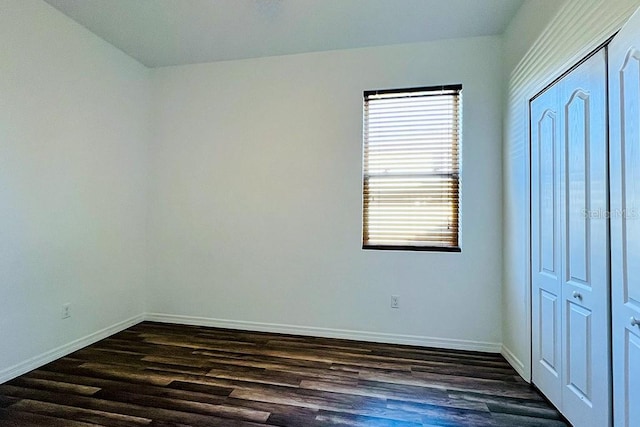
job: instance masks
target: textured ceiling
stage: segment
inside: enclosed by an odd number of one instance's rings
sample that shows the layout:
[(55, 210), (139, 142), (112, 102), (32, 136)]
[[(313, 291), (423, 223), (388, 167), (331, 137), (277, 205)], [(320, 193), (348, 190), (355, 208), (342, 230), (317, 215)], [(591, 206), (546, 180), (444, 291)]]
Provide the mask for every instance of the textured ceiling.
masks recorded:
[(154, 67), (340, 49), (426, 41), (440, 39), (501, 34), (522, 3), (522, 0), (44, 0), (112, 44), (149, 67)]

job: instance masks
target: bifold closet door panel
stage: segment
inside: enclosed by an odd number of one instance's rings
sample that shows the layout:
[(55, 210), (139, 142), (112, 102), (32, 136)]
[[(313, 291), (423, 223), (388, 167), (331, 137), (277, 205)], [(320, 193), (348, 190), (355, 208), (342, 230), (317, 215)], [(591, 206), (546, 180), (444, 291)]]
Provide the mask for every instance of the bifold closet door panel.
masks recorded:
[(614, 422), (616, 427), (640, 427), (640, 104), (640, 13), (636, 12), (611, 43), (609, 49), (610, 142), (611, 194), (612, 323), (614, 388)]
[(606, 81), (607, 67), (605, 50), (601, 49), (563, 78), (560, 83), (562, 130), (561, 202), (562, 280), (561, 300), (562, 326), (562, 381), (563, 387), (561, 412), (576, 426), (605, 427), (611, 425), (610, 322), (609, 250), (607, 213), (608, 209), (608, 146)]
[(606, 52), (602, 50), (595, 53), (532, 101), (531, 106), (532, 293), (532, 333), (533, 381), (575, 426), (607, 427), (611, 425), (610, 323), (610, 307), (608, 227), (608, 150), (607, 141)]
[(561, 273), (560, 194), (560, 178), (561, 130), (558, 85), (548, 89), (531, 102), (531, 108), (532, 210), (532, 331), (533, 381), (540, 389), (556, 406), (560, 407), (562, 390), (561, 377), (562, 366), (561, 339)]

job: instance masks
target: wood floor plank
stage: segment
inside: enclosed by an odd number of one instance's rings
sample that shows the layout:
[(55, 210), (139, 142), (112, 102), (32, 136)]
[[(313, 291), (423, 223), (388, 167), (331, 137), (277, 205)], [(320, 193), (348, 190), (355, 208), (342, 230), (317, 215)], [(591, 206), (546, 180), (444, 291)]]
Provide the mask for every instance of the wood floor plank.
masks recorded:
[(124, 427), (145, 426), (150, 424), (152, 420), (150, 419), (107, 412), (103, 411), (78, 408), (72, 406), (62, 405), (54, 403), (37, 401), (28, 399), (24, 399), (11, 407), (11, 410), (16, 410), (29, 413), (59, 418), (67, 419), (112, 427)]
[(175, 396), (167, 397), (155, 395), (151, 396), (133, 392), (124, 391), (100, 390), (94, 397), (111, 401), (157, 408), (161, 408), (192, 413), (208, 415), (258, 422), (262, 422), (266, 421), (271, 412), (262, 411), (236, 406), (220, 404), (221, 403), (208, 403), (197, 400), (192, 400), (180, 399)]
[(299, 406), (305, 408), (329, 411), (333, 410), (348, 415), (382, 418), (392, 421), (401, 422), (406, 421), (421, 424), (421, 419), (420, 415), (404, 411), (398, 411), (392, 408), (387, 408), (384, 399), (366, 398), (358, 396), (329, 393), (302, 394), (289, 391), (264, 394), (253, 393), (245, 390), (240, 390), (232, 392), (231, 396), (238, 399), (261, 401), (267, 403), (275, 403)]
[(19, 377), (0, 385), (0, 426), (138, 426), (161, 427), (200, 426), (249, 427), (264, 426), (317, 427), (338, 426), (367, 427), (462, 427), (554, 427), (567, 426), (562, 417), (537, 391), (519, 377), (502, 356), (494, 354), (333, 339), (148, 322), (143, 322)]
[(28, 387), (55, 392), (70, 393), (91, 396), (101, 389), (100, 388), (92, 386), (71, 383), (63, 381), (49, 380), (47, 379), (33, 378), (26, 376), (22, 376), (11, 381), (7, 384), (17, 386)]
[(422, 375), (403, 376), (379, 373), (380, 374), (367, 373), (363, 373), (359, 376), (364, 380), (416, 386), (422, 387), (452, 390), (474, 390), (486, 394), (513, 397), (530, 398), (536, 395), (535, 390), (515, 386), (499, 381), (494, 381), (482, 379), (473, 379), (433, 374), (420, 373)]
[(557, 419), (549, 419), (534, 417), (530, 417), (508, 414), (494, 414), (494, 418), (496, 421), (498, 426), (505, 427), (511, 427), (515, 426), (522, 427), (563, 427), (567, 425), (565, 422)]
[(478, 425), (491, 426), (495, 423), (493, 416), (488, 409), (484, 410), (453, 408), (449, 408), (444, 412), (441, 407), (427, 404), (403, 401), (388, 401), (387, 408), (399, 411), (403, 411), (420, 415), (422, 421), (427, 423), (444, 426), (474, 426)]
[(63, 419), (25, 412), (10, 409), (0, 409), (0, 425), (7, 427), (41, 427), (45, 426), (50, 427), (93, 427), (97, 426), (96, 424), (83, 422), (70, 419)]
[(414, 422), (393, 420), (382, 418), (333, 412), (327, 411), (322, 411), (315, 417), (315, 425), (320, 426), (335, 426), (366, 427), (424, 427), (424, 424), (420, 422)]
[(7, 408), (7, 407), (12, 405), (19, 401), (19, 399), (7, 396), (0, 394), (0, 409)]
[(355, 387), (351, 387), (336, 383), (315, 381), (303, 381), (300, 387), (314, 390), (376, 398), (400, 400), (411, 402), (429, 404), (445, 408), (471, 409), (488, 411), (488, 406), (481, 402), (475, 402), (462, 399), (454, 399), (450, 398), (445, 390), (432, 389), (412, 386), (401, 386), (382, 383), (375, 384), (374, 382), (362, 383)]
[(118, 391), (137, 393), (141, 395), (168, 397), (173, 397), (177, 399), (208, 403), (218, 403), (228, 396), (234, 390), (231, 388), (224, 388), (212, 386), (206, 386), (206, 390), (202, 391), (190, 391), (185, 389), (177, 388), (174, 382), (165, 387), (111, 380), (89, 377), (79, 376), (63, 373), (50, 372), (37, 370), (28, 374), (28, 378), (32, 377), (39, 378), (64, 378), (68, 381), (72, 381), (78, 384), (88, 385), (99, 390)]

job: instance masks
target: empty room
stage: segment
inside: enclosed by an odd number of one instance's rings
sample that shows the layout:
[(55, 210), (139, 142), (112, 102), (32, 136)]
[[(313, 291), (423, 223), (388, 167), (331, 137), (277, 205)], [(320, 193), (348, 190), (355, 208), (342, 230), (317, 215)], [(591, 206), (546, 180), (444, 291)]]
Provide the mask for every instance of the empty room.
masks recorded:
[(640, 0), (0, 0), (0, 426), (365, 426), (640, 427), (640, 68)]

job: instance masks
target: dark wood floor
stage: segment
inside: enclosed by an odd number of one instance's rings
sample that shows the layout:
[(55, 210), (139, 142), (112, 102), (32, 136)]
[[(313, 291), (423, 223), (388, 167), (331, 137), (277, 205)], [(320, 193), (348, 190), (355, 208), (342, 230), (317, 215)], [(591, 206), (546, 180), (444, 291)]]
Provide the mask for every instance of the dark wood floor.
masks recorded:
[(0, 425), (5, 426), (265, 426), (501, 426), (516, 427), (539, 426), (565, 426), (557, 412), (498, 355), (273, 334), (243, 332), (201, 327), (170, 325), (145, 322), (15, 379), (0, 386)]

